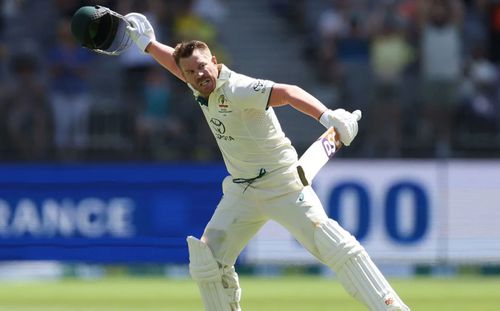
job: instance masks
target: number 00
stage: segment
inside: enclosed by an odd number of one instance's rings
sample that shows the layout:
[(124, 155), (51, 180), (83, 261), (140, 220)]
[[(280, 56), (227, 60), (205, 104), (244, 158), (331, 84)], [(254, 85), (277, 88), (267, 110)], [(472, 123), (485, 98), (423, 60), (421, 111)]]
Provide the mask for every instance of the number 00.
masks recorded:
[[(427, 231), (429, 222), (429, 201), (426, 193), (421, 185), (412, 181), (400, 181), (390, 185), (384, 195), (383, 205), (384, 221), (384, 228), (388, 236), (396, 242), (405, 244), (414, 243), (422, 239)], [(356, 182), (344, 182), (333, 188), (328, 204), (331, 217), (342, 224), (341, 205), (342, 199), (344, 195), (355, 195), (357, 199), (358, 217), (358, 221), (355, 229), (351, 230), (358, 240), (363, 240), (369, 233), (371, 228), (372, 210), (372, 202), (370, 194), (365, 186)], [(401, 215), (402, 209), (399, 203), (400, 199), (403, 194), (411, 197), (413, 212), (412, 222), (409, 230), (402, 230), (402, 225), (398, 220), (406, 215)]]

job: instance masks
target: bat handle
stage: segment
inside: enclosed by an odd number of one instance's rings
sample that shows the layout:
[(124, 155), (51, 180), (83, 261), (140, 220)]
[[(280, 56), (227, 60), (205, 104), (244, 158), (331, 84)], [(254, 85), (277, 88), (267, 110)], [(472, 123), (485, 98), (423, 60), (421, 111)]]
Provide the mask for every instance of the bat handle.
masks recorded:
[(359, 121), (361, 119), (362, 115), (362, 114), (361, 110), (356, 110), (353, 112), (351, 113), (356, 116), (356, 120)]

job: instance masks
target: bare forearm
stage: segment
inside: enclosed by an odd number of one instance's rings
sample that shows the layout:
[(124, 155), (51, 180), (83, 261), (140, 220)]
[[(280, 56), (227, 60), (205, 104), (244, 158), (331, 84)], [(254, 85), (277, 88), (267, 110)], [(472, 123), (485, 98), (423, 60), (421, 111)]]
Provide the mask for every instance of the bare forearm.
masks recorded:
[(270, 102), (270, 106), (277, 107), (285, 105), (290, 105), (301, 112), (310, 116), (316, 119), (319, 119), (322, 113), (327, 110), (327, 107), (316, 98), (301, 88), (296, 86), (283, 84), (276, 84), (273, 88), (271, 95)]
[(183, 81), (185, 80), (180, 70), (177, 65), (173, 56), (174, 48), (161, 43), (157, 41), (153, 41), (147, 46), (146, 50), (155, 60), (174, 75)]

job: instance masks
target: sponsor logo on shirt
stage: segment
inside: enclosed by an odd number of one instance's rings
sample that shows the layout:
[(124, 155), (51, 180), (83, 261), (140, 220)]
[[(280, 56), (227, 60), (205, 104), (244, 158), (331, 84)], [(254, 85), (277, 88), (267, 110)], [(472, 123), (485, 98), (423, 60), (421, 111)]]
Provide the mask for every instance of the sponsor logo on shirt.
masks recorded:
[(236, 140), (231, 136), (226, 134), (226, 128), (224, 124), (219, 120), (215, 118), (211, 118), (210, 121), (210, 126), (212, 127), (214, 135), (216, 139), (228, 141), (232, 141)]
[(265, 91), (265, 86), (262, 80), (256, 80), (252, 86), (252, 87), (255, 92), (259, 92), (264, 93)]

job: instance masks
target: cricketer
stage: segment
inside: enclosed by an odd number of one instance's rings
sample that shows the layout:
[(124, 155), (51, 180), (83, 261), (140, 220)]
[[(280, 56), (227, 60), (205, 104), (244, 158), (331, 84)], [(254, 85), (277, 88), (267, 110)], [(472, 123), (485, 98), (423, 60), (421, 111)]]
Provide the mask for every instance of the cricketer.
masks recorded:
[(334, 126), (343, 145), (349, 146), (357, 134), (359, 115), (342, 109), (330, 110), (317, 99), (298, 86), (277, 83), (267, 80), (255, 79), (232, 71), (223, 64), (219, 64), (207, 45), (200, 41), (183, 42), (171, 47), (156, 40), (154, 30), (145, 16), (138, 13), (129, 13), (124, 17), (128, 22), (127, 33), (138, 49), (150, 55), (171, 73), (186, 83), (191, 90), (208, 123), (220, 149), (229, 174), (222, 182), (223, 195), (200, 239), (192, 236), (187, 238), (191, 275), (198, 285), (206, 311), (241, 311), (241, 291), (234, 265), (238, 256), (248, 242), (267, 221), (274, 220), (285, 228), (315, 257), (334, 271), (347, 292), (371, 310), (410, 310), (383, 276), (360, 243), (334, 220), (329, 218), (311, 186), (302, 184), (297, 171), (298, 155), (291, 142), (285, 135), (275, 114), (273, 108), (288, 105), (317, 120), (328, 129)]

